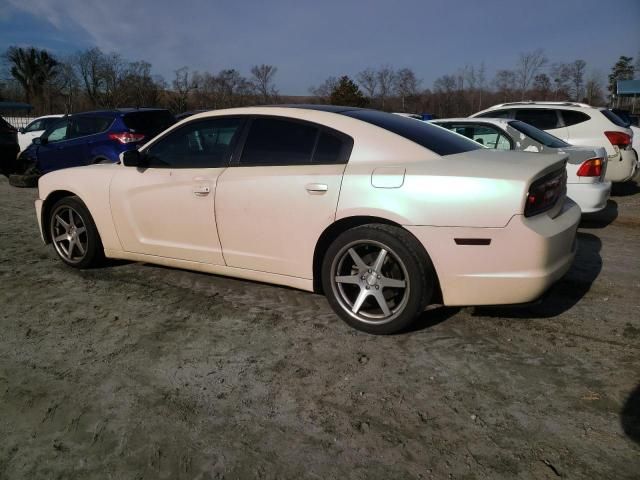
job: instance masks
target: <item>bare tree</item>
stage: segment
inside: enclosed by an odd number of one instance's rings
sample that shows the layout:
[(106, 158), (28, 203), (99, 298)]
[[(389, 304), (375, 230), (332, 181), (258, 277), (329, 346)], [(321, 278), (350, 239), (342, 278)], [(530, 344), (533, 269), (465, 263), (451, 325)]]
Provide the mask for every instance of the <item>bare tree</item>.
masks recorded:
[(188, 100), (190, 91), (197, 87), (197, 85), (193, 80), (193, 76), (190, 76), (188, 67), (185, 66), (175, 71), (175, 77), (172, 83), (173, 91), (173, 95), (170, 101), (172, 109), (176, 112), (185, 112), (188, 108)]
[(581, 101), (583, 96), (584, 84), (584, 78), (586, 66), (586, 61), (578, 59), (568, 65), (568, 72), (570, 77), (571, 85), (572, 89), (571, 90), (573, 100), (577, 101)]
[(392, 67), (385, 65), (380, 67), (376, 73), (377, 81), (379, 89), (379, 96), (381, 103), (381, 107), (383, 111), (385, 108), (385, 104), (386, 100), (393, 91), (396, 80), (396, 74)]
[(557, 63), (552, 65), (550, 72), (554, 87), (554, 100), (566, 99), (569, 97), (571, 74), (571, 70), (569, 65), (564, 63)]
[(330, 76), (321, 84), (317, 86), (313, 86), (308, 89), (311, 94), (320, 98), (323, 103), (328, 103), (332, 92), (335, 90), (338, 85), (339, 81), (335, 76)]
[(604, 105), (605, 101), (604, 88), (604, 83), (602, 79), (605, 75), (599, 72), (592, 71), (589, 75), (585, 83), (585, 96), (586, 102), (590, 105), (598, 105), (596, 106)]
[(498, 94), (502, 97), (502, 101), (505, 102), (513, 99), (513, 94), (516, 89), (517, 81), (517, 75), (514, 71), (510, 70), (500, 70), (496, 72), (494, 83)]
[(516, 73), (519, 87), (521, 94), (521, 99), (525, 99), (526, 92), (534, 77), (547, 62), (547, 59), (542, 49), (538, 49), (531, 52), (521, 53), (519, 57)]
[(273, 79), (277, 71), (277, 67), (266, 64), (262, 64), (251, 67), (251, 74), (253, 77), (253, 82), (256, 93), (260, 96), (263, 103), (269, 103), (270, 99), (278, 95), (278, 93), (273, 84)]
[(77, 54), (74, 62), (78, 71), (81, 80), (83, 84), (85, 93), (92, 105), (96, 106), (101, 103), (101, 99), (104, 89), (103, 67), (104, 59), (104, 54), (99, 48), (96, 47)]
[(376, 72), (372, 68), (368, 68), (356, 74), (356, 80), (364, 90), (369, 98), (374, 99), (377, 92), (378, 85), (378, 81)]
[(401, 99), (402, 111), (406, 111), (406, 99), (413, 98), (417, 95), (420, 82), (417, 78), (415, 74), (410, 68), (402, 68), (396, 74), (395, 91)]

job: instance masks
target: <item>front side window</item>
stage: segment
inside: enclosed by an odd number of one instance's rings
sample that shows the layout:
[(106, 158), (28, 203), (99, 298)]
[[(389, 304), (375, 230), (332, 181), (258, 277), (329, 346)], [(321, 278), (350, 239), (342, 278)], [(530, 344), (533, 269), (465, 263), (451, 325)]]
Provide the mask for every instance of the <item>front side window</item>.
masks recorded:
[(45, 119), (39, 119), (30, 123), (24, 130), (25, 133), (43, 130), (45, 129), (44, 120)]
[(550, 109), (518, 109), (516, 112), (515, 119), (522, 121), (542, 130), (554, 129), (559, 127), (557, 111)]
[(53, 124), (48, 131), (42, 136), (45, 137), (49, 143), (62, 141), (67, 138), (68, 122), (66, 118)]
[(308, 124), (287, 120), (272, 118), (255, 118), (252, 122), (241, 156), (240, 165), (291, 165), (310, 164), (319, 128)]
[(220, 118), (203, 120), (191, 122), (168, 134), (145, 151), (149, 167), (162, 168), (221, 168), (227, 166), (242, 123), (242, 119), (232, 118)]

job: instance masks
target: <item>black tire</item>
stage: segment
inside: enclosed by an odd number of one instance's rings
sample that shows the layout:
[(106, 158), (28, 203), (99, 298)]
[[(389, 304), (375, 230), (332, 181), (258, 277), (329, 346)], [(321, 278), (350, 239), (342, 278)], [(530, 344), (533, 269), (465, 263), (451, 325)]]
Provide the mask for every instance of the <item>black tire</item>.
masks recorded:
[[(76, 196), (69, 196), (61, 199), (55, 203), (49, 211), (49, 216), (46, 227), (56, 253), (63, 262), (72, 267), (81, 269), (94, 267), (104, 263), (104, 249), (94, 221), (89, 211), (83, 202)], [(65, 232), (64, 224), (77, 226), (70, 234), (68, 228)], [(67, 234), (71, 235), (70, 239), (62, 239), (56, 242), (56, 238)], [(80, 232), (80, 225), (84, 226), (84, 231)], [(70, 247), (73, 240), (74, 246)], [(79, 243), (82, 248), (78, 247)]]
[(10, 174), (8, 178), (9, 184), (15, 187), (26, 188), (30, 188), (37, 187), (38, 183), (39, 175), (29, 174)]
[[(406, 329), (426, 307), (431, 299), (436, 285), (436, 275), (430, 260), (416, 239), (404, 229), (384, 224), (369, 224), (347, 230), (337, 237), (326, 251), (322, 266), (322, 283), (325, 294), (332, 308), (347, 324), (359, 330), (374, 334), (392, 334)], [(378, 259), (383, 259), (379, 267), (375, 268)], [(386, 313), (384, 309), (382, 302), (386, 303)], [(381, 256), (383, 248), (387, 253)]]

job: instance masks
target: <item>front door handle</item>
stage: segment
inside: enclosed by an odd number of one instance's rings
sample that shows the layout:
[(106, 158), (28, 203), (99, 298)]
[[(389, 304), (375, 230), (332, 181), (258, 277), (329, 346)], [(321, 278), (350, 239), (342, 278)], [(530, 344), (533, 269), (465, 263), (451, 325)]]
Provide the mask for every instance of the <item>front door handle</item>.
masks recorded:
[(315, 183), (310, 183), (305, 185), (305, 188), (309, 193), (314, 194), (319, 194), (324, 193), (328, 191), (328, 186), (327, 184)]
[(205, 196), (209, 194), (211, 190), (210, 186), (208, 185), (200, 185), (196, 187), (195, 187), (193, 191), (193, 193), (197, 196)]

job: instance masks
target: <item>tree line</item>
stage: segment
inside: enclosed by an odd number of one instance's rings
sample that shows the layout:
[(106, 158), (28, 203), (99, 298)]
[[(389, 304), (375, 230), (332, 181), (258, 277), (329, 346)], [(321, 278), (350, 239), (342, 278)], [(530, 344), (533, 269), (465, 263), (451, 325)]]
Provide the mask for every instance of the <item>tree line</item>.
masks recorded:
[(640, 70), (640, 54), (635, 64), (632, 57), (621, 56), (612, 68), (606, 85), (602, 75), (588, 70), (586, 61), (578, 59), (565, 63), (550, 63), (542, 49), (520, 54), (513, 68), (499, 70), (489, 79), (484, 64), (467, 65), (455, 72), (439, 76), (429, 89), (410, 67), (396, 69), (389, 65), (366, 68), (352, 76), (328, 77), (320, 84), (310, 87), (308, 97), (288, 97), (281, 95), (276, 87), (277, 66), (266, 64), (252, 66), (247, 76), (234, 69), (224, 69), (216, 73), (193, 71), (186, 66), (176, 70), (170, 82), (152, 72), (151, 64), (142, 60), (130, 61), (115, 53), (106, 53), (95, 47), (64, 57), (58, 57), (45, 50), (29, 47), (9, 47), (4, 55), (4, 75), (0, 76), (0, 100), (22, 100), (33, 105), (35, 114), (73, 112), (103, 108), (156, 106), (168, 108), (175, 113), (193, 110), (288, 102), (326, 103), (370, 107), (388, 111), (399, 111), (411, 113), (429, 112), (439, 117), (465, 116), (497, 103), (525, 100), (577, 101), (597, 105), (611, 103), (617, 80), (633, 78)]

